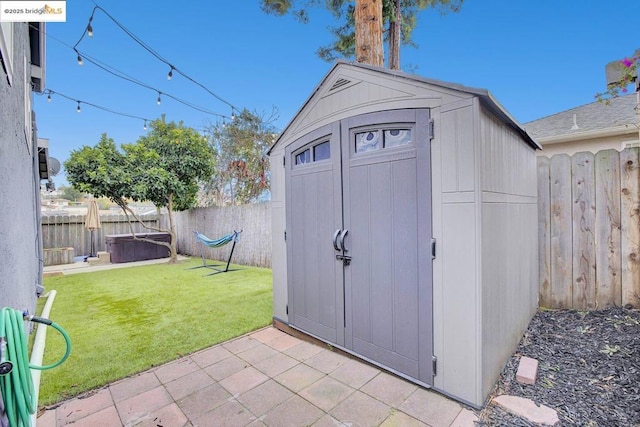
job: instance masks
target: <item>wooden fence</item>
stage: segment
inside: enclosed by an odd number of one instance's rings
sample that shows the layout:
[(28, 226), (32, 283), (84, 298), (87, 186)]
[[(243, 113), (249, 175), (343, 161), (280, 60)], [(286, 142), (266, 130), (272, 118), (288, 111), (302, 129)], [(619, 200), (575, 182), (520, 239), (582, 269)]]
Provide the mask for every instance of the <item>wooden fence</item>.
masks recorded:
[[(43, 249), (74, 248), (75, 256), (85, 256), (90, 254), (91, 234), (89, 230), (85, 228), (86, 215), (58, 215), (54, 216), (42, 216)], [(105, 236), (115, 234), (127, 234), (132, 232), (124, 214), (102, 214), (100, 218), (102, 227), (94, 232), (95, 246), (96, 251), (106, 251)], [(161, 214), (144, 215), (144, 222), (156, 227), (164, 221)], [(140, 224), (134, 222), (133, 227), (135, 232), (149, 232)]]
[(551, 308), (570, 308), (582, 310), (593, 310), (622, 305), (640, 306), (640, 172), (638, 148), (630, 148), (620, 152), (613, 150), (600, 151), (596, 154), (584, 152), (572, 155), (556, 155), (550, 158), (538, 157), (539, 266), (540, 288), (540, 306)]
[[(178, 237), (178, 252), (186, 255), (200, 256), (200, 248), (196, 241), (193, 231), (197, 231), (212, 239), (216, 239), (229, 234), (236, 230), (243, 230), (240, 236), (240, 241), (235, 249), (232, 262), (247, 265), (263, 267), (271, 267), (271, 203), (261, 203), (236, 206), (201, 208), (197, 208), (182, 212), (176, 213), (176, 229)], [(231, 243), (218, 249), (205, 248), (205, 257), (220, 260), (227, 260), (231, 247)]]
[[(200, 249), (196, 243), (193, 231), (196, 230), (213, 239), (229, 234), (235, 230), (243, 230), (240, 236), (240, 242), (234, 250), (233, 263), (263, 267), (271, 267), (271, 212), (269, 203), (217, 208), (197, 208), (182, 212), (175, 213), (178, 252), (185, 255), (200, 256)], [(75, 256), (88, 255), (90, 251), (91, 233), (84, 227), (86, 215), (42, 216), (43, 242), (43, 249), (74, 248)], [(103, 214), (101, 218), (101, 228), (95, 231), (96, 252), (106, 250), (105, 236), (113, 234), (127, 234), (131, 232), (125, 215)], [(231, 244), (218, 249), (206, 249), (205, 256), (211, 259), (227, 259), (231, 248)], [(145, 219), (150, 225), (168, 228), (168, 216), (164, 215), (146, 215)], [(139, 224), (134, 224), (134, 232), (149, 232)]]

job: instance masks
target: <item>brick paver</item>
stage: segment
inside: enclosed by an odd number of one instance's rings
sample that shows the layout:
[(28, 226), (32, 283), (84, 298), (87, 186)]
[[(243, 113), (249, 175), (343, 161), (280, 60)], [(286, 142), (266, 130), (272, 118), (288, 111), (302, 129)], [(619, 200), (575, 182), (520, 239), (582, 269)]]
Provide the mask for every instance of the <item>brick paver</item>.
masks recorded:
[(59, 407), (45, 411), (38, 419), (38, 427), (62, 427), (67, 425), (93, 427), (134, 426), (138, 427), (255, 426), (299, 426), (306, 425), (318, 427), (360, 425), (392, 427), (396, 426), (471, 427), (477, 419), (475, 413), (436, 393), (417, 386), (360, 361), (329, 350), (325, 346), (312, 344), (273, 328), (266, 328), (240, 338), (210, 348), (112, 384), (98, 391), (64, 402)]

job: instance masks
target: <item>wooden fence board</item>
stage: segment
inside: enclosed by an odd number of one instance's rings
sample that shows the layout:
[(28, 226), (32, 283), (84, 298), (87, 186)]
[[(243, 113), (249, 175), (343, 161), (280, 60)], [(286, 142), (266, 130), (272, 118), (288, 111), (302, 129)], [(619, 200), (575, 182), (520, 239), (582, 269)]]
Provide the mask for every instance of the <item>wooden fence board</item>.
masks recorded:
[(605, 150), (597, 153), (595, 157), (596, 199), (596, 261), (597, 267), (596, 278), (597, 284), (596, 307), (601, 308), (621, 304), (621, 275), (620, 202), (620, 182), (619, 153), (615, 150)]
[(629, 304), (640, 308), (640, 184), (640, 175), (639, 148), (630, 148), (620, 153), (621, 178), (621, 220), (622, 284), (622, 305)]
[(567, 155), (556, 155), (550, 159), (550, 184), (551, 193), (550, 206), (551, 218), (550, 229), (551, 269), (551, 302), (554, 307), (567, 308), (572, 305), (572, 254), (571, 183), (571, 158)]
[(540, 289), (539, 294), (539, 304), (543, 307), (551, 307), (552, 303), (551, 296), (550, 258), (551, 254), (550, 249), (550, 182), (549, 159), (546, 157), (537, 157), (537, 164), (538, 204), (538, 232), (539, 244), (538, 248), (539, 270)]
[(572, 300), (572, 309), (595, 309), (596, 282), (596, 270), (594, 244), (595, 214), (594, 189), (595, 184), (594, 165), (594, 154), (589, 152), (575, 153), (571, 159), (572, 191), (572, 224), (573, 279)]

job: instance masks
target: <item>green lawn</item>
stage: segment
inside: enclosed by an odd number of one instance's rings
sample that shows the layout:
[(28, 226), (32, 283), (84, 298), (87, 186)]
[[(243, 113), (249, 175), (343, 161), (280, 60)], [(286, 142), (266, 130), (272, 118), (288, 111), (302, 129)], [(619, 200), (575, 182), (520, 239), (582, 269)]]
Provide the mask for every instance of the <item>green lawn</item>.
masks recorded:
[[(71, 337), (73, 348), (69, 359), (59, 367), (42, 372), (39, 405), (48, 405), (204, 348), (268, 325), (272, 318), (272, 285), (271, 270), (235, 265), (236, 271), (203, 277), (211, 269), (185, 269), (202, 263), (199, 258), (174, 265), (162, 264), (124, 268), (104, 271), (46, 278), (44, 282), (46, 289), (58, 291), (49, 317), (64, 328)], [(50, 364), (59, 359), (64, 350), (64, 341), (56, 331), (50, 328), (47, 335), (44, 364)]]

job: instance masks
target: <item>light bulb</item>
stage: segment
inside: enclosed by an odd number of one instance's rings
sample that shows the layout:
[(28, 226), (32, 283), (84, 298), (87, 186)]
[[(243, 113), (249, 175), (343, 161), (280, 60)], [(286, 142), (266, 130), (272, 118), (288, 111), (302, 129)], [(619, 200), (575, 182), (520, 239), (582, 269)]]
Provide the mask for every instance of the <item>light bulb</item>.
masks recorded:
[(157, 100), (157, 105), (160, 105), (161, 103), (161, 97), (159, 92)]
[(82, 66), (83, 65), (83, 61), (82, 57), (78, 54), (77, 60), (78, 64), (78, 65)]
[(77, 112), (80, 113), (81, 111), (80, 103), (78, 100)]
[(146, 130), (147, 130), (147, 122), (145, 119), (143, 129)]
[(170, 80), (172, 79), (173, 73), (173, 68), (172, 66), (167, 76), (167, 79)]
[(91, 37), (93, 36), (93, 29), (91, 23), (93, 19), (93, 13), (92, 15), (89, 19), (89, 20), (86, 31), (88, 36)]
[(51, 93), (49, 93), (47, 97), (47, 102), (51, 102), (52, 98), (51, 100)]

